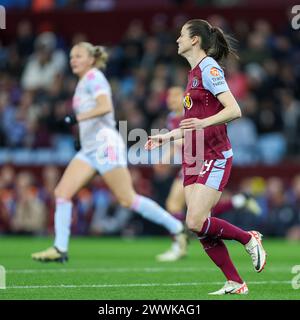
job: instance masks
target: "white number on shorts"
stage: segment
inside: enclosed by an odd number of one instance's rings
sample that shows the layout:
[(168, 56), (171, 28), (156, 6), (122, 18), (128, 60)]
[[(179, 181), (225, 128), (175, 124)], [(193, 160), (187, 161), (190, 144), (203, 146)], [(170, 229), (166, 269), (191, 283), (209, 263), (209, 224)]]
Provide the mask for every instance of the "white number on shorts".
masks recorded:
[(200, 173), (200, 175), (204, 175), (207, 171), (209, 171), (212, 164), (214, 160), (205, 160), (203, 164), (203, 168), (202, 166), (203, 169)]

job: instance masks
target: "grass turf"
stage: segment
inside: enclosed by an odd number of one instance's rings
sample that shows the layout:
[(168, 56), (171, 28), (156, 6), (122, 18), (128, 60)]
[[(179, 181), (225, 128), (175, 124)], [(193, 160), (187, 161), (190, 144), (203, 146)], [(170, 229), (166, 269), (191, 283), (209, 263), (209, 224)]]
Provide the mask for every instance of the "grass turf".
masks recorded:
[(132, 299), (136, 300), (157, 299), (191, 300), (216, 299), (248, 299), (252, 300), (261, 299), (300, 299), (300, 289), (296, 290), (292, 288), (291, 281), (297, 274), (292, 274), (292, 267), (300, 264), (299, 242), (287, 242), (283, 240), (265, 240), (264, 245), (268, 253), (267, 265), (262, 273), (258, 274), (254, 272), (250, 259), (241, 245), (234, 242), (227, 242), (231, 256), (242, 276), (247, 283), (250, 291), (247, 296), (209, 296), (208, 292), (214, 291), (220, 288), (224, 282), (224, 277), (205, 254), (196, 239), (192, 239), (189, 249), (188, 257), (180, 261), (168, 263), (160, 263), (155, 261), (155, 255), (167, 249), (170, 243), (169, 238), (142, 238), (130, 240), (118, 238), (75, 238), (71, 239), (70, 260), (67, 264), (47, 263), (39, 263), (31, 260), (30, 253), (47, 248), (52, 242), (50, 238), (16, 237), (5, 237), (0, 237), (0, 264), (6, 268), (6, 290), (0, 290), (0, 300), (13, 299), (87, 299), (91, 300), (100, 299)]

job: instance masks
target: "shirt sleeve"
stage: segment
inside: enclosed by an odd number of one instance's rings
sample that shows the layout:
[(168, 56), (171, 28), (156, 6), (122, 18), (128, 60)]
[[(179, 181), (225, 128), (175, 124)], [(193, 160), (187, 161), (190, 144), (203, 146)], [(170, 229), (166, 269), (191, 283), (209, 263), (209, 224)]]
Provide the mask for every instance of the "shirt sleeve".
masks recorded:
[(100, 72), (96, 72), (95, 70), (91, 70), (87, 76), (87, 88), (90, 93), (91, 93), (93, 98), (95, 98), (102, 94), (106, 95), (110, 95), (110, 87), (107, 80), (106, 79)]
[(204, 70), (202, 72), (202, 80), (204, 88), (209, 91), (215, 96), (223, 92), (229, 91), (229, 88), (225, 79), (224, 73), (222, 69), (218, 66), (215, 66), (211, 64), (211, 65), (206, 66)]

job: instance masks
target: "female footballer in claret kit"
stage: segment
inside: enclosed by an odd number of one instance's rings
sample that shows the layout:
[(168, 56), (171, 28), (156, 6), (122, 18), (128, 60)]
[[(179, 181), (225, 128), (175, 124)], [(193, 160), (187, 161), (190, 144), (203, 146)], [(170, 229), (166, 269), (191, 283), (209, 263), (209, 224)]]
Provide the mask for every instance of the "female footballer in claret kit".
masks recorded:
[[(221, 289), (211, 293), (215, 295), (232, 294), (248, 294), (248, 288), (245, 282), (241, 277), (232, 262), (223, 240), (236, 240), (245, 246), (246, 251), (251, 257), (255, 272), (262, 272), (266, 262), (266, 254), (261, 241), (262, 235), (256, 231), (245, 231), (224, 220), (211, 216), (211, 211), (218, 202), (230, 176), (233, 153), (227, 134), (226, 123), (241, 117), (241, 111), (238, 104), (227, 85), (222, 68), (219, 63), (222, 59), (234, 53), (229, 38), (221, 29), (211, 26), (206, 20), (194, 19), (185, 23), (177, 40), (178, 46), (178, 53), (189, 62), (191, 69), (188, 76), (188, 82), (184, 95), (184, 118), (180, 123), (180, 127), (166, 134), (150, 136), (145, 146), (146, 149), (151, 150), (171, 140), (184, 139), (183, 167), (185, 197), (187, 208), (186, 223), (189, 230), (196, 233), (205, 251), (218, 268), (220, 268), (227, 280)], [(193, 151), (200, 143), (204, 149), (204, 154), (200, 162), (196, 157), (194, 162), (189, 161), (194, 157)], [(186, 148), (186, 144), (191, 144), (192, 148)], [(190, 142), (186, 137), (192, 137)], [(196, 131), (204, 133), (198, 135)], [(202, 136), (203, 140), (197, 139)]]

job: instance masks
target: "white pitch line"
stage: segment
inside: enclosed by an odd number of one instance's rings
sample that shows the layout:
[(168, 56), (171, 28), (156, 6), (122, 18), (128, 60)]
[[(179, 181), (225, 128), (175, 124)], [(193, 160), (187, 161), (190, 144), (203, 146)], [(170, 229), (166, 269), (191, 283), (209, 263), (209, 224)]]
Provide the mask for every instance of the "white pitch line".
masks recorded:
[[(189, 286), (213, 285), (223, 285), (225, 282), (186, 282), (188, 283), (182, 282), (184, 283), (147, 283), (125, 284), (93, 284), (71, 285), (66, 284), (54, 285), (42, 285), (20, 286), (7, 286), (6, 289), (38, 289), (59, 288), (67, 289), (78, 288), (110, 288), (133, 287), (166, 287)], [(253, 285), (278, 284), (291, 284), (291, 281), (250, 281), (246, 284)]]
[[(197, 267), (190, 267), (172, 268), (156, 267), (134, 268), (112, 268), (106, 267), (108, 268), (68, 268), (46, 269), (7, 269), (5, 273), (12, 274), (23, 274), (46, 273), (79, 273), (77, 272), (84, 273), (138, 273), (136, 272), (145, 273), (149, 273), (172, 272), (178, 273), (181, 272), (191, 272), (212, 271), (216, 269), (212, 267), (211, 268)], [(273, 272), (286, 272), (291, 273), (291, 267), (287, 267), (285, 268), (281, 267), (277, 268), (276, 267), (266, 268), (266, 271)], [(251, 266), (247, 267), (240, 267), (239, 270), (246, 271), (252, 271)]]
[(108, 268), (73, 268), (67, 269), (69, 268), (57, 269), (16, 269), (6, 270), (7, 273), (21, 274), (40, 273), (68, 273), (68, 272), (72, 273), (76, 272), (89, 273), (93, 272), (96, 273), (134, 273), (138, 272), (145, 273), (173, 272), (192, 272), (207, 271), (211, 271), (215, 268), (196, 268), (192, 267), (176, 268), (166, 268), (156, 267), (134, 268), (112, 268), (106, 267)]

